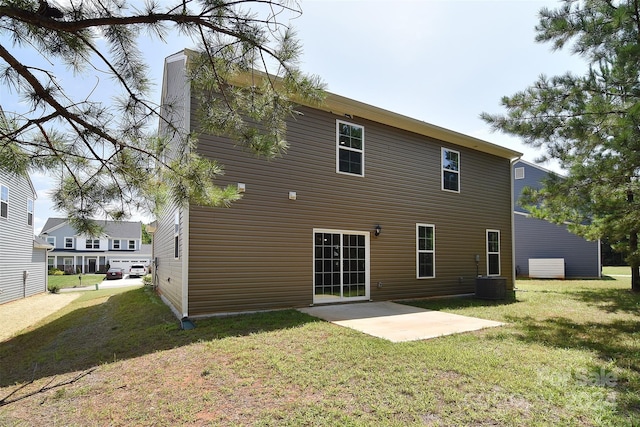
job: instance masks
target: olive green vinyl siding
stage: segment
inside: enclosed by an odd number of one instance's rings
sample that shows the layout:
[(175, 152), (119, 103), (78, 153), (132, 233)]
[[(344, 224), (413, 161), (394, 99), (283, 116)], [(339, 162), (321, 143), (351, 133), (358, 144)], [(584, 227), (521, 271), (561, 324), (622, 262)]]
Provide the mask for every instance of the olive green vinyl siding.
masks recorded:
[[(229, 208), (190, 208), (189, 268), (189, 315), (195, 315), (309, 305), (313, 302), (313, 228), (370, 232), (370, 280), (372, 300), (404, 299), (473, 293), (476, 273), (475, 254), (481, 255), (479, 274), (486, 274), (486, 229), (501, 230), (501, 269), (511, 289), (512, 254), (511, 245), (511, 160), (354, 117), (348, 121), (365, 127), (365, 177), (336, 173), (336, 114), (300, 107), (303, 114), (290, 121), (288, 127), (289, 150), (283, 157), (270, 161), (261, 160), (225, 139), (206, 135), (201, 135), (198, 150), (205, 155), (218, 160), (225, 166), (225, 175), (218, 180), (220, 185), (245, 183), (244, 197)], [(436, 255), (435, 278), (416, 279), (416, 223), (434, 224), (436, 232)], [(441, 147), (460, 152), (460, 194), (441, 190)], [(377, 223), (383, 228), (379, 237), (372, 234)], [(289, 191), (297, 192), (297, 200), (288, 200)]]
[[(188, 308), (185, 303), (183, 260), (182, 256), (177, 259), (174, 256), (174, 218), (177, 211), (183, 217), (179, 207), (173, 204), (168, 204), (160, 215), (158, 215), (157, 229), (154, 234), (153, 247), (153, 256), (158, 260), (158, 264), (154, 269), (154, 281), (160, 293), (180, 316), (187, 313)], [(186, 57), (179, 54), (167, 59), (165, 66), (163, 89), (163, 116), (172, 122), (178, 128), (188, 131), (189, 127), (187, 118), (189, 110), (186, 100), (189, 92), (186, 85), (185, 66)], [(186, 225), (180, 220), (179, 244), (182, 245), (184, 236), (182, 228)], [(159, 134), (169, 134), (161, 120)], [(171, 157), (171, 151), (166, 155)], [(179, 251), (182, 255), (182, 246)]]

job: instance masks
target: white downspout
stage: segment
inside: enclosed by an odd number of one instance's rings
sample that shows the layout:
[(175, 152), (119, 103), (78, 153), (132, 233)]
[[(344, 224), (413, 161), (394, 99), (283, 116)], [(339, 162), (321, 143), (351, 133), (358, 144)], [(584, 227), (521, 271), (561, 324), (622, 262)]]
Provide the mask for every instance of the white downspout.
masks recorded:
[(515, 163), (521, 159), (521, 156), (511, 159), (510, 166), (510, 176), (511, 198), (511, 213), (510, 217), (511, 225), (511, 233), (512, 267), (512, 280), (514, 292), (514, 296), (515, 298), (516, 272), (516, 255), (515, 222), (514, 218), (515, 206), (515, 198), (514, 191), (515, 187), (514, 168)]

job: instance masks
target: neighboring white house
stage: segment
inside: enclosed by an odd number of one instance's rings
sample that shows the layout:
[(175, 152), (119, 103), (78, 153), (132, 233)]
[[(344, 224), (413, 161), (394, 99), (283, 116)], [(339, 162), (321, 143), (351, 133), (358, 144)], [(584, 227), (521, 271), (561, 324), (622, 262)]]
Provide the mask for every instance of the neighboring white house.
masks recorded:
[(36, 193), (29, 176), (16, 175), (0, 170), (0, 304), (5, 303), (37, 294), (47, 292), (47, 250), (53, 248), (45, 242), (34, 237), (34, 202), (36, 198)]
[(118, 221), (97, 221), (104, 231), (101, 236), (91, 236), (80, 234), (71, 226), (66, 218), (49, 218), (43, 228), (40, 237), (55, 248), (48, 254), (48, 268), (56, 268), (69, 274), (88, 273), (104, 273), (108, 267), (121, 267), (127, 271), (132, 264), (142, 264), (149, 267), (151, 259), (151, 244), (142, 244), (142, 222)]

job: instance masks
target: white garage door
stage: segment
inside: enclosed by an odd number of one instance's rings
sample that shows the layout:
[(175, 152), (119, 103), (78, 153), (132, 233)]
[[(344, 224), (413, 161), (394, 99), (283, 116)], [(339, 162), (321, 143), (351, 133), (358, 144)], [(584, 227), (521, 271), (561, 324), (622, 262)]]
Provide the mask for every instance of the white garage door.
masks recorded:
[(115, 258), (108, 261), (108, 264), (112, 267), (120, 268), (124, 269), (124, 273), (128, 273), (131, 266), (135, 264), (136, 265), (143, 265), (148, 268), (150, 264), (150, 259), (140, 259), (132, 260), (117, 258)]

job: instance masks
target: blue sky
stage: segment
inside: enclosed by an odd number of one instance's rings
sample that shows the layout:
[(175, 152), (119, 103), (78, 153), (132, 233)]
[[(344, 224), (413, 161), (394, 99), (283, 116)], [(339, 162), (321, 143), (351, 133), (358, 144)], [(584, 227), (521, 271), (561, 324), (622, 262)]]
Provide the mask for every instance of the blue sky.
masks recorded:
[[(416, 0), (412, 1), (332, 0), (301, 0), (303, 15), (292, 21), (304, 50), (300, 65), (303, 71), (319, 75), (327, 85), (329, 91), (523, 152), (525, 160), (534, 161), (537, 153), (514, 138), (491, 131), (479, 117), (480, 112), (500, 112), (500, 98), (525, 88), (536, 80), (540, 74), (555, 75), (571, 71), (581, 74), (586, 67), (581, 60), (565, 51), (552, 52), (549, 45), (535, 43), (534, 27), (538, 21), (537, 14), (541, 7), (557, 7), (558, 1)], [(163, 58), (193, 44), (187, 40), (174, 38), (167, 44), (155, 41), (142, 40), (142, 46), (152, 71), (150, 76), (156, 85), (155, 101), (159, 101), (159, 88), (162, 78)], [(38, 233), (48, 217), (61, 215), (51, 209), (47, 191), (51, 183), (47, 176), (33, 176), (37, 192), (35, 229)], [(91, 92), (97, 77), (79, 80), (66, 70), (57, 70), (58, 77), (76, 90)], [(0, 104), (7, 109), (8, 97), (0, 92)], [(542, 166), (557, 169), (552, 163)]]

